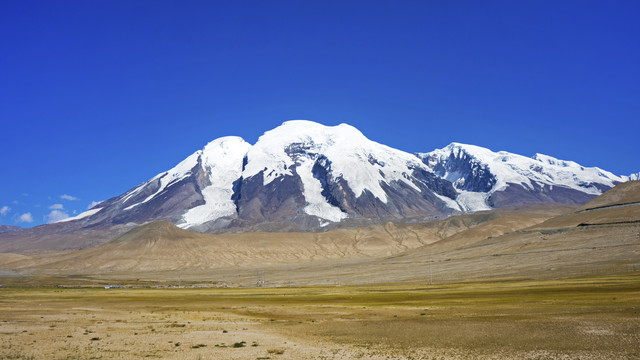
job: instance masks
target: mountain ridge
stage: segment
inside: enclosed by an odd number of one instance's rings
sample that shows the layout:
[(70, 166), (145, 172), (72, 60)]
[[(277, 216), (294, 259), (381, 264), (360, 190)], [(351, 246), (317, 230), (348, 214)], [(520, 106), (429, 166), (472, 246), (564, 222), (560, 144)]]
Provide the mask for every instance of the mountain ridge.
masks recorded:
[(537, 154), (530, 158), (504, 151), (496, 152), (476, 146), (454, 143), (428, 153), (412, 154), (369, 140), (355, 127), (345, 124), (326, 126), (308, 120), (292, 120), (264, 133), (253, 146), (236, 135), (215, 139), (168, 171), (158, 175), (118, 197), (113, 198), (74, 218), (62, 221), (71, 221), (89, 218), (93, 223), (107, 220), (117, 224), (167, 220), (183, 228), (206, 232), (229, 228), (285, 229), (293, 224), (293, 229), (314, 230), (344, 222), (437, 217), (459, 212), (471, 212), (496, 208), (549, 202), (581, 204), (630, 177), (618, 176), (598, 168), (587, 168), (571, 161), (560, 160), (547, 155)]
[(520, 155), (503, 151), (495, 152), (482, 147), (453, 142), (446, 147), (427, 153), (415, 153), (428, 167), (441, 177), (452, 182), (454, 186), (461, 194), (461, 210), (466, 211), (474, 211), (539, 202), (555, 202), (573, 204), (580, 204), (585, 202), (618, 184), (629, 180), (627, 176), (618, 176), (596, 167), (584, 167), (572, 161), (560, 160), (550, 156), (537, 153), (530, 158)]
[(253, 146), (238, 136), (227, 136), (213, 140), (167, 171), (160, 173), (126, 192), (96, 205), (80, 215), (29, 230), (0, 235), (0, 243), (9, 249), (18, 249), (21, 235), (27, 236), (30, 243), (41, 244), (44, 238), (64, 242), (63, 250), (73, 246), (70, 239), (91, 234), (92, 241), (82, 240), (83, 246), (106, 241), (138, 225), (154, 221), (167, 221), (182, 228), (202, 232), (295, 231), (324, 231), (339, 227), (351, 227), (387, 221), (418, 221), (446, 217), (453, 214), (548, 203), (576, 205), (582, 204), (618, 183), (627, 181), (634, 176), (618, 176), (601, 169), (584, 167), (576, 163), (538, 154), (530, 158), (504, 151), (495, 152), (477, 146), (453, 143), (444, 148), (425, 153), (411, 154), (368, 139), (356, 128), (346, 124), (327, 126), (304, 120), (292, 120), (264, 133)]
[(281, 126), (266, 132), (253, 146), (238, 137), (226, 137), (214, 140), (169, 170), (160, 174), (119, 196), (98, 204), (87, 212), (61, 222), (87, 220), (91, 223), (108, 221), (114, 224), (135, 223), (157, 220), (167, 220), (181, 227), (205, 231), (223, 228), (243, 228), (260, 224), (294, 223), (301, 230), (317, 229), (349, 219), (373, 219), (377, 221), (410, 217), (423, 217), (426, 213), (444, 217), (456, 210), (450, 206), (457, 194), (450, 184), (437, 177), (413, 155), (367, 139), (358, 129), (346, 124), (330, 127), (308, 121), (299, 120), (285, 122)]

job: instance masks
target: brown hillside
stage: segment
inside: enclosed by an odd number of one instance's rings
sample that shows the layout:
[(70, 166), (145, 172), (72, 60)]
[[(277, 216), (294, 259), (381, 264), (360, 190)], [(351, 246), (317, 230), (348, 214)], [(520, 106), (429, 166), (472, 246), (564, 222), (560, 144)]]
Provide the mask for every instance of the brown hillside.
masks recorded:
[(581, 207), (582, 210), (615, 205), (632, 203), (636, 202), (640, 202), (640, 181), (629, 181), (616, 186), (590, 201)]
[(546, 219), (550, 216), (562, 212), (564, 207), (543, 210), (511, 212), (501, 211), (484, 212), (453, 217), (442, 220), (419, 223), (388, 223), (350, 229), (338, 229), (322, 233), (278, 233), (204, 234), (183, 230), (164, 222), (155, 222), (133, 229), (111, 242), (95, 247), (54, 256), (35, 257), (11, 264), (23, 270), (74, 273), (149, 272), (159, 271), (196, 270), (317, 263), (325, 261), (383, 258), (396, 255), (447, 239), (446, 243), (451, 247), (532, 225)]
[(545, 229), (566, 228), (579, 226), (592, 225), (618, 224), (640, 222), (640, 180), (620, 184), (613, 188), (586, 204), (576, 211), (571, 213), (550, 219), (540, 224), (534, 226), (530, 229)]

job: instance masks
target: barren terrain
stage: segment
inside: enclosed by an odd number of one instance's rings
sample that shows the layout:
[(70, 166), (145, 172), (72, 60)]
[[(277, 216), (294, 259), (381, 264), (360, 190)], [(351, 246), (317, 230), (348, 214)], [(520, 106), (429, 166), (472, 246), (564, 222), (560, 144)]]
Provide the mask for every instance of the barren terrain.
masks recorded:
[(587, 359), (639, 358), (640, 326), (640, 276), (634, 274), (614, 277), (597, 277), (569, 280), (486, 282), (443, 285), (414, 284), (341, 287), (222, 289), (186, 289), (14, 288), (0, 289), (0, 331), (2, 338), (0, 357), (6, 359), (128, 359), (151, 358), (182, 359), (518, 359), (574, 358)]

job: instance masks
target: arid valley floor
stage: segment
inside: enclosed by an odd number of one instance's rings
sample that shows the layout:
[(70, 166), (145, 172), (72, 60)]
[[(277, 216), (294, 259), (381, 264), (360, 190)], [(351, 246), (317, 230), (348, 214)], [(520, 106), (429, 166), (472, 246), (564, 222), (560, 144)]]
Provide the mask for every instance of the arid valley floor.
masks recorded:
[[(4, 359), (129, 359), (150, 358), (183, 359), (543, 359), (557, 358), (580, 359), (630, 359), (640, 357), (640, 274), (560, 280), (471, 282), (441, 285), (416, 284), (332, 287), (223, 289), (156, 289), (52, 288), (43, 286), (0, 289), (0, 333), (2, 337), (0, 357)], [(60, 280), (40, 278), (41, 282)]]

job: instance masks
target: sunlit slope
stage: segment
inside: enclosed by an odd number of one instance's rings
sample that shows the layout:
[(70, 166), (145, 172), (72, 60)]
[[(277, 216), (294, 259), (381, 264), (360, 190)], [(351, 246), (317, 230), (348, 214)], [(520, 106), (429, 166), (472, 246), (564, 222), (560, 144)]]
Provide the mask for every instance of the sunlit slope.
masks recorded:
[(620, 184), (589, 202), (576, 211), (556, 218), (551, 219), (531, 228), (534, 229), (543, 229), (566, 228), (581, 226), (633, 223), (640, 221), (640, 181), (633, 181)]
[(456, 236), (465, 233), (462, 241), (482, 238), (529, 226), (548, 218), (553, 211), (548, 210), (528, 212), (484, 212), (453, 217), (442, 220), (420, 223), (388, 223), (349, 229), (338, 229), (324, 233), (275, 233), (203, 234), (184, 230), (165, 222), (153, 222), (132, 230), (113, 241), (100, 246), (55, 256), (35, 257), (12, 264), (16, 267), (33, 271), (56, 271), (74, 273), (133, 272), (146, 272), (180, 270), (204, 270), (209, 269), (306, 264), (337, 260), (382, 259), (435, 243), (445, 243), (460, 246)]
[(587, 209), (592, 209), (600, 207), (640, 202), (640, 181), (629, 181), (624, 183), (620, 184), (609, 190), (585, 204), (581, 208), (582, 210)]

